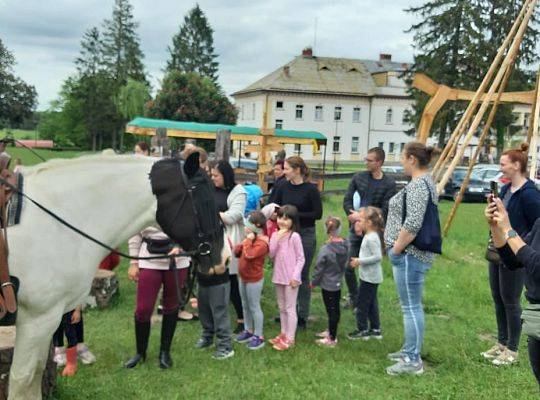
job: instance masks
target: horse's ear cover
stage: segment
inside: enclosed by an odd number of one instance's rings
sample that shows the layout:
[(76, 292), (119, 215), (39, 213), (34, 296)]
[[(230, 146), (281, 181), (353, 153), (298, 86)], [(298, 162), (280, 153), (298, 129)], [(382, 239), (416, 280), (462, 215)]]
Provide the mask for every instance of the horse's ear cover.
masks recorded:
[(190, 154), (186, 160), (183, 167), (185, 172), (188, 177), (193, 177), (199, 169), (200, 168), (199, 159), (199, 152), (195, 152), (191, 154)]

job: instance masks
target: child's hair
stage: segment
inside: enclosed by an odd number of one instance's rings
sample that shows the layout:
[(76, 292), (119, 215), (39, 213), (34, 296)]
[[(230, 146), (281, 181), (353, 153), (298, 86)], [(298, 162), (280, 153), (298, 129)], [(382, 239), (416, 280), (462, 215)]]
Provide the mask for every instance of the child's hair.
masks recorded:
[(299, 224), (298, 211), (296, 207), (292, 205), (284, 205), (277, 210), (277, 216), (283, 218), (287, 218), (292, 220), (292, 225), (290, 229), (291, 232), (298, 232), (299, 228)]
[(264, 228), (266, 224), (266, 218), (262, 212), (260, 211), (253, 211), (249, 213), (248, 217), (248, 221), (252, 224), (258, 228)]
[(364, 209), (364, 218), (369, 221), (370, 221), (373, 227), (379, 236), (381, 243), (381, 248), (383, 249), (383, 253), (385, 252), (384, 243), (384, 237), (383, 239), (385, 223), (383, 215), (381, 209), (371, 206), (369, 206)]
[(325, 222), (326, 231), (327, 235), (335, 236), (339, 236), (341, 232), (341, 225), (342, 227), (341, 221), (338, 217), (328, 216)]

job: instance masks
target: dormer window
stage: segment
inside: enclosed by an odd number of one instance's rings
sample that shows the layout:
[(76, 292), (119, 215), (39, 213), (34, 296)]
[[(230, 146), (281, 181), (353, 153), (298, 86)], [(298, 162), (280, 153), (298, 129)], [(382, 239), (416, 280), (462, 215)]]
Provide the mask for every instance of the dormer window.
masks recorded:
[(388, 108), (386, 112), (386, 124), (393, 124), (393, 112), (392, 108)]

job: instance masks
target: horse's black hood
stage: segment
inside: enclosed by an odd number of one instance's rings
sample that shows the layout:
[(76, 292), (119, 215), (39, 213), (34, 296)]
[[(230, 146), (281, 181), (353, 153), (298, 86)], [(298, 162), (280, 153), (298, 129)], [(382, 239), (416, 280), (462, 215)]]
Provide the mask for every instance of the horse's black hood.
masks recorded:
[(156, 220), (166, 234), (184, 249), (189, 251), (198, 249), (201, 243), (208, 242), (212, 248), (209, 256), (194, 255), (194, 258), (200, 263), (200, 272), (212, 274), (212, 267), (221, 262), (221, 252), (223, 245), (223, 228), (215, 205), (213, 185), (204, 171), (199, 168), (198, 153), (193, 153), (183, 165), (178, 159), (166, 159), (156, 162), (151, 169), (150, 178), (153, 192), (157, 199), (157, 205)]

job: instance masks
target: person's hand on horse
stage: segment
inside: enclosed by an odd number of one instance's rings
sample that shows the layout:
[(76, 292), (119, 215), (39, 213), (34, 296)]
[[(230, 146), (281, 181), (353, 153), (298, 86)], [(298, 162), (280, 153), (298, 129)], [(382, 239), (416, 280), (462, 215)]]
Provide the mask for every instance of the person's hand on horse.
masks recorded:
[(360, 264), (359, 258), (351, 258), (350, 263), (351, 264), (349, 264), (351, 268), (357, 268), (361, 265)]
[(301, 282), (297, 280), (293, 279), (290, 281), (290, 285), (292, 288), (296, 288), (300, 286)]
[(75, 324), (80, 322), (81, 320), (81, 312), (79, 308), (76, 308), (73, 312), (71, 318), (71, 324)]
[(138, 263), (134, 264), (131, 264), (129, 267), (128, 272), (128, 276), (131, 281), (138, 282), (139, 278), (139, 270)]
[(493, 214), (493, 219), (496, 224), (496, 229), (500, 231), (500, 233), (507, 234), (505, 233), (512, 229), (508, 214), (501, 199), (499, 198), (494, 198), (494, 204), (497, 210)]
[(496, 225), (496, 221), (494, 219), (494, 214), (497, 210), (497, 205), (494, 201), (494, 198), (491, 194), (488, 198), (488, 203), (484, 211), (484, 215), (487, 221), (490, 226), (494, 226)]

